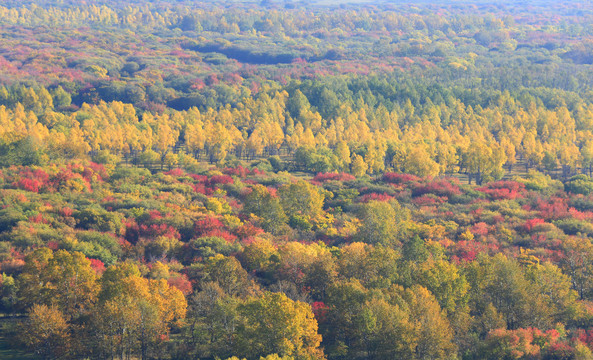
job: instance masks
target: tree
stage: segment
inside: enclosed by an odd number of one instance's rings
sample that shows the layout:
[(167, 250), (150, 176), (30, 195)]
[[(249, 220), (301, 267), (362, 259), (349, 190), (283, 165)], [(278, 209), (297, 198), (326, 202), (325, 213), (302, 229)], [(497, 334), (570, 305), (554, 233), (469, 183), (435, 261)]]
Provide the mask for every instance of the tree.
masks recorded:
[(288, 220), (277, 196), (273, 197), (265, 186), (257, 184), (252, 187), (250, 192), (244, 197), (244, 203), (243, 212), (247, 215), (254, 215), (261, 219), (261, 226), (266, 230), (274, 234), (280, 233)]
[(297, 216), (301, 216), (313, 223), (321, 221), (324, 214), (323, 207), (325, 195), (321, 193), (317, 187), (303, 180), (299, 180), (298, 182), (290, 184), (284, 185), (277, 190), (282, 207), (289, 218)]
[(225, 256), (221, 254), (218, 254), (208, 259), (207, 259), (204, 265), (204, 272), (202, 280), (215, 282), (229, 295), (235, 296), (240, 294), (243, 295), (249, 294), (253, 285), (252, 281), (249, 278), (247, 273), (242, 267), (239, 261), (234, 256)]
[(25, 345), (39, 355), (44, 359), (60, 359), (65, 357), (68, 353), (71, 340), (69, 326), (62, 312), (54, 305), (50, 306), (34, 304), (28, 312), (28, 318), (23, 328), (23, 331), (20, 336)]
[(426, 148), (424, 143), (415, 145), (408, 151), (407, 151), (403, 166), (404, 172), (423, 177), (429, 176), (433, 177), (439, 174), (439, 165), (431, 157)]
[(230, 356), (236, 346), (237, 328), (239, 321), (238, 307), (240, 299), (228, 295), (219, 287), (217, 283), (210, 282), (203, 285), (201, 291), (198, 292), (190, 299), (185, 330), (185, 341), (190, 347), (197, 357), (201, 358), (217, 356)]
[(323, 351), (320, 347), (321, 337), (317, 332), (318, 326), (310, 306), (300, 301), (292, 301), (282, 293), (275, 293), (265, 292), (262, 296), (247, 299), (246, 303), (239, 305), (239, 312), (245, 319), (238, 329), (238, 338), (237, 349), (238, 353), (250, 359), (275, 353), (281, 356), (290, 356), (297, 360), (303, 360), (324, 359)]
[(99, 289), (96, 279), (96, 272), (92, 269), (90, 261), (80, 252), (69, 252), (65, 250), (59, 250), (54, 252), (47, 248), (41, 248), (26, 257), (24, 270), (18, 279), (19, 296), (23, 306), (30, 306), (34, 304), (54, 305), (69, 319), (77, 317), (90, 310), (96, 300)]
[(362, 335), (369, 358), (376, 359), (415, 359), (414, 352), (419, 345), (414, 322), (406, 308), (402, 308), (398, 305), (393, 305), (382, 299), (374, 298), (365, 302), (361, 310), (359, 323), (363, 331)]
[(417, 339), (417, 346), (415, 349), (415, 358), (420, 359), (439, 359), (450, 358), (454, 354), (456, 349), (453, 340), (453, 332), (447, 319), (443, 314), (434, 296), (425, 288), (419, 285), (415, 285), (404, 291), (402, 295), (409, 307), (410, 311), (410, 321), (413, 322)]
[(513, 259), (509, 259), (500, 253), (492, 257), (482, 256), (466, 269), (466, 277), (470, 285), (470, 308), (475, 309), (484, 309), (491, 303), (504, 318), (509, 329), (532, 327), (545, 328), (551, 325), (553, 318), (553, 312), (551, 308), (550, 298), (544, 295), (540, 286), (529, 280), (518, 262)]
[(165, 279), (155, 280), (142, 278), (138, 274), (138, 269), (133, 265), (127, 264), (123, 266), (118, 266), (106, 273), (107, 277), (102, 280), (104, 287), (98, 308), (93, 314), (95, 327), (101, 348), (112, 356), (117, 353), (123, 358), (134, 353), (139, 354), (143, 360), (149, 358), (151, 353), (157, 350), (159, 346), (168, 335), (170, 328), (186, 317), (187, 303), (181, 291), (174, 287), (170, 287)]
[(359, 241), (371, 244), (382, 244), (388, 246), (399, 246), (402, 237), (406, 232), (407, 221), (409, 217), (409, 211), (396, 202), (390, 203), (373, 200), (367, 203), (362, 205), (359, 211), (359, 217), (362, 223), (356, 236)]
[(590, 240), (586, 238), (568, 237), (563, 243), (565, 256), (561, 263), (562, 268), (566, 274), (570, 277), (573, 289), (575, 289), (581, 299), (588, 299), (593, 298), (593, 285), (590, 280), (593, 275), (593, 244)]
[(498, 179), (502, 177), (503, 173), (502, 167), (506, 161), (506, 156), (504, 151), (501, 147), (494, 143), (487, 143), (483, 141), (477, 140), (470, 143), (465, 156), (465, 162), (467, 170), (469, 174), (469, 183), (471, 184), (472, 177), (476, 179), (476, 184), (481, 185), (485, 178)]
[(352, 158), (350, 165), (351, 173), (355, 176), (359, 177), (365, 174), (368, 168), (368, 166), (365, 162), (362, 156), (353, 153)]

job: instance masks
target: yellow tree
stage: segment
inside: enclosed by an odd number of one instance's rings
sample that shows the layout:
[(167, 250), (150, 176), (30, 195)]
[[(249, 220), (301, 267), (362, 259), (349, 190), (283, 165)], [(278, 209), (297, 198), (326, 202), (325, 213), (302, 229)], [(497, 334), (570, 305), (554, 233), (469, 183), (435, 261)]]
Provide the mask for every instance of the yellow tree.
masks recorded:
[(277, 293), (265, 292), (262, 296), (251, 298), (239, 306), (239, 312), (244, 318), (244, 322), (239, 326), (238, 333), (237, 350), (243, 356), (250, 358), (275, 354), (282, 356), (289, 356), (297, 360), (313, 360), (325, 358), (323, 351), (320, 347), (321, 337), (318, 333), (318, 325), (311, 308), (308, 304), (290, 299), (283, 293)]
[(368, 169), (368, 165), (364, 161), (363, 157), (357, 154), (353, 154), (350, 166), (351, 172), (353, 175), (358, 177), (364, 175)]
[(35, 251), (26, 257), (23, 272), (18, 278), (19, 296), (24, 307), (34, 304), (56, 305), (63, 314), (69, 318), (77, 317), (90, 309), (96, 301), (98, 290), (95, 271), (91, 268), (89, 260), (80, 252), (70, 253), (64, 249), (54, 252), (47, 248), (42, 248)]
[(32, 350), (44, 359), (58, 359), (67, 354), (71, 343), (70, 328), (63, 314), (56, 306), (39, 305), (35, 304), (28, 313), (28, 318), (23, 327), (20, 337), (28, 349)]
[(558, 151), (558, 157), (563, 171), (563, 175), (566, 179), (570, 173), (575, 171), (577, 167), (579, 162), (580, 152), (577, 146), (573, 143), (562, 143)]
[(407, 151), (403, 166), (404, 172), (413, 174), (424, 177), (429, 176), (433, 177), (439, 174), (440, 169), (438, 164), (433, 160), (429, 152), (425, 143), (418, 143), (420, 144), (410, 145), (410, 149)]
[(118, 354), (123, 358), (137, 352), (143, 360), (149, 358), (151, 352), (161, 344), (163, 338), (167, 336), (172, 326), (176, 326), (178, 322), (184, 319), (187, 311), (187, 302), (180, 290), (169, 286), (165, 279), (154, 280), (141, 277), (136, 265), (125, 264), (108, 268), (102, 281), (103, 287), (98, 308), (94, 314), (94, 322), (101, 342), (100, 346), (111, 355)]
[(161, 157), (161, 167), (163, 166), (166, 156), (172, 148), (177, 142), (179, 135), (179, 131), (173, 128), (173, 123), (169, 121), (169, 116), (165, 114), (161, 116), (156, 116), (152, 125), (155, 135), (153, 146), (156, 152), (157, 151)]
[(187, 125), (185, 132), (185, 139), (188, 152), (189, 150), (195, 157), (199, 157), (200, 151), (204, 150), (206, 138), (206, 135), (203, 128), (203, 123), (200, 121), (194, 121), (196, 122)]

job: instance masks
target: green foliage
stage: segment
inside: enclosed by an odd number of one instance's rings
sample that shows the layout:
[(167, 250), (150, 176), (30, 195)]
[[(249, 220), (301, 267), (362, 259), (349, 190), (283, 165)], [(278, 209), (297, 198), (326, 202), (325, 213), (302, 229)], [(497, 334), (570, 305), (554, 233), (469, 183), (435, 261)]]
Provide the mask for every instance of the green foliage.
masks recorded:
[(371, 244), (381, 244), (387, 246), (399, 246), (404, 235), (406, 234), (407, 226), (406, 222), (409, 217), (409, 211), (401, 206), (397, 201), (391, 203), (372, 200), (360, 207), (359, 214), (362, 224), (358, 232), (357, 237), (360, 241)]
[(43, 144), (31, 137), (25, 137), (25, 138), (12, 142), (7, 142), (3, 139), (0, 139), (0, 166), (5, 167), (16, 165), (30, 166), (33, 165), (42, 165), (46, 163), (48, 159), (43, 147)]
[(582, 174), (571, 177), (569, 181), (565, 183), (565, 191), (576, 194), (588, 195), (593, 192), (593, 181), (587, 176)]

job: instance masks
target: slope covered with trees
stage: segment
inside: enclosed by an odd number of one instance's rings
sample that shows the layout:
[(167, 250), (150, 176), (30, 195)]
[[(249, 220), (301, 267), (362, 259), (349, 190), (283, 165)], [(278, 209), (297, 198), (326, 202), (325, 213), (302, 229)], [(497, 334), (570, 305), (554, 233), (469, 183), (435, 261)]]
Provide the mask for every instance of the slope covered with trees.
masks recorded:
[(0, 297), (3, 336), (34, 357), (52, 359), (476, 359), (593, 359), (593, 52), (593, 5), (586, 1), (517, 3), (503, 2), (333, 5), (285, 2), (229, 2), (218, 4), (178, 1), (151, 2), (8, 0), (0, 4)]

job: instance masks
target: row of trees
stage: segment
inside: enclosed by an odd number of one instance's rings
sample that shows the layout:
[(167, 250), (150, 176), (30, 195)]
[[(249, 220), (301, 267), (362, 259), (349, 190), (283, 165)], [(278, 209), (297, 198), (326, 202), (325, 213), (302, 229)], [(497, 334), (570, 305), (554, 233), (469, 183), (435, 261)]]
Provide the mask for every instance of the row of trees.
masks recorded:
[[(85, 105), (73, 113), (62, 113), (51, 110), (52, 96), (44, 89), (39, 94), (47, 94), (45, 104), (38, 100), (27, 105), (31, 108), (47, 109), (38, 115), (17, 102), (13, 109), (0, 106), (0, 134), (6, 147), (19, 148), (19, 142), (28, 141), (34, 151), (64, 158), (75, 158), (110, 154), (137, 162), (173, 166), (180, 162), (191, 164), (193, 158), (222, 163), (229, 159), (250, 159), (281, 155), (273, 161), (277, 170), (282, 170), (282, 158), (288, 155), (295, 168), (307, 171), (346, 171), (358, 175), (394, 170), (422, 176), (433, 176), (463, 172), (480, 184), (485, 179), (498, 179), (504, 175), (503, 165), (510, 171), (520, 161), (528, 171), (531, 167), (550, 172), (561, 169), (564, 179), (578, 171), (590, 172), (593, 161), (593, 144), (590, 139), (593, 123), (593, 106), (583, 102), (577, 103), (571, 112), (565, 105), (550, 110), (532, 98), (525, 105), (504, 92), (486, 107), (465, 105), (455, 98), (437, 105), (429, 101), (414, 108), (409, 99), (401, 107), (396, 104), (391, 112), (381, 104), (374, 109), (361, 100), (356, 110), (346, 104), (324, 102), (328, 118), (324, 118), (300, 90), (296, 89), (292, 95), (284, 91), (271, 91), (246, 100), (234, 108), (176, 111), (161, 113), (143, 112), (140, 116), (131, 105), (116, 102)], [(337, 99), (335, 92), (325, 89), (321, 93)], [(54, 93), (54, 97), (62, 96), (59, 88)], [(190, 156), (178, 155), (180, 149)], [(26, 92), (36, 94), (30, 87)]]

